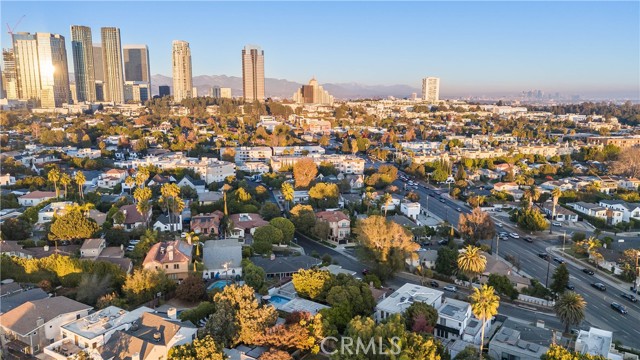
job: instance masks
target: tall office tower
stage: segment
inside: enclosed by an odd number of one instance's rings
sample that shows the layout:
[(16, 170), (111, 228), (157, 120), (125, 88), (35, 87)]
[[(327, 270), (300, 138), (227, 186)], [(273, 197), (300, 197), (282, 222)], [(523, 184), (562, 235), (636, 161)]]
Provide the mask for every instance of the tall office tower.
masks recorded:
[(101, 27), (103, 63), (104, 87), (104, 100), (109, 102), (120, 103), (124, 103), (124, 82), (122, 62), (122, 53), (120, 33), (119, 28), (111, 27)]
[(67, 55), (64, 37), (58, 34), (44, 33), (36, 33), (38, 48), (38, 56), (40, 71), (40, 84), (41, 88), (40, 93), (41, 106), (44, 108), (53, 108), (62, 106), (62, 103), (70, 103), (70, 93), (68, 72)]
[(96, 97), (96, 101), (104, 101), (104, 73), (102, 53), (102, 48), (101, 44), (93, 44), (94, 73)]
[(159, 86), (159, 96), (162, 97), (166, 96), (170, 96), (170, 87), (167, 85), (163, 85)]
[(13, 33), (13, 53), (15, 61), (15, 66), (17, 78), (18, 92), (18, 98), (25, 100), (35, 100), (40, 99), (40, 69), (38, 59), (38, 49), (36, 35), (24, 32)]
[(439, 101), (439, 87), (440, 79), (435, 77), (427, 77), (422, 80), (422, 99), (433, 103)]
[(243, 87), (243, 95), (245, 101), (252, 101), (257, 100), (262, 102), (265, 98), (264, 57), (264, 53), (259, 46), (246, 45), (242, 52)]
[(149, 84), (151, 83), (149, 56), (149, 51), (147, 45), (125, 45), (123, 48), (125, 79), (127, 81), (143, 82)]
[(4, 92), (7, 99), (19, 99), (18, 90), (18, 83), (16, 71), (16, 66), (13, 49), (2, 49), (3, 60), (2, 83)]
[(173, 98), (176, 103), (181, 102), (183, 99), (192, 97), (193, 84), (192, 81), (192, 73), (191, 54), (188, 41), (174, 40), (172, 45), (173, 47), (172, 51), (173, 67)]
[(71, 25), (72, 49), (74, 67), (75, 85), (76, 93), (73, 97), (77, 98), (78, 103), (86, 101), (92, 102), (96, 101), (95, 73), (94, 66), (94, 49), (92, 41), (91, 27), (75, 25)]
[(325, 90), (320, 86), (315, 78), (311, 78), (308, 85), (303, 85), (293, 96), (293, 101), (299, 104), (325, 104), (332, 105), (334, 100), (333, 96), (332, 96)]

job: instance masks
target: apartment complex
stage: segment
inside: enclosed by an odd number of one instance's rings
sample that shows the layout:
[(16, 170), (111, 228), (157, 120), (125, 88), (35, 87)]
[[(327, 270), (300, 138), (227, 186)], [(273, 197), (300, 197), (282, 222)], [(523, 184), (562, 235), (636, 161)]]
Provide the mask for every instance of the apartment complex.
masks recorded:
[(257, 100), (262, 102), (265, 98), (265, 86), (264, 63), (264, 52), (260, 47), (248, 45), (242, 50), (243, 91), (243, 96), (246, 101), (252, 101)]
[(120, 32), (120, 28), (110, 27), (101, 27), (102, 43), (104, 85), (104, 100), (109, 102), (120, 103), (124, 103), (124, 80), (122, 62), (122, 53)]
[(78, 102), (88, 101), (93, 102), (97, 100), (96, 95), (94, 60), (94, 49), (92, 41), (92, 35), (90, 27), (85, 26), (71, 25), (72, 47), (75, 82), (75, 95)]
[(174, 40), (172, 44), (173, 93), (175, 102), (180, 102), (184, 99), (192, 97), (193, 86), (192, 79), (192, 68), (190, 47), (188, 42), (179, 40)]
[(435, 77), (427, 77), (422, 80), (422, 100), (434, 103), (439, 101), (439, 91), (440, 79)]

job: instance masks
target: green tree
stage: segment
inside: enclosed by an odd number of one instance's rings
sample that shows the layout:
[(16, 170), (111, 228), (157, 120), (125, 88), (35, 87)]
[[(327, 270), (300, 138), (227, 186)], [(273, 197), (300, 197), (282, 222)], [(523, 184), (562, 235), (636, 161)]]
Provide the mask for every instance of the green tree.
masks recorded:
[(201, 276), (199, 276), (195, 273), (191, 273), (177, 286), (176, 291), (176, 297), (183, 300), (192, 302), (197, 300), (204, 299), (206, 295), (206, 291), (205, 284)]
[(480, 353), (479, 360), (482, 360), (482, 354), (484, 343), (484, 337), (486, 325), (486, 322), (491, 320), (498, 312), (499, 302), (499, 297), (496, 295), (493, 287), (483, 284), (481, 288), (473, 288), (473, 292), (469, 297), (473, 314), (482, 322)]
[(313, 269), (301, 269), (293, 275), (292, 282), (296, 291), (301, 296), (313, 300), (319, 299), (321, 294), (326, 293), (328, 287), (332, 284), (331, 279), (332, 279), (331, 275), (328, 271)]
[(183, 345), (175, 346), (170, 349), (168, 355), (168, 360), (199, 360), (203, 359), (212, 360), (223, 360), (227, 358), (224, 354), (221, 348), (210, 335), (207, 335), (201, 339), (196, 339), (191, 342)]
[(561, 265), (557, 267), (552, 277), (553, 280), (550, 286), (551, 291), (557, 294), (560, 294), (564, 292), (569, 282), (569, 272), (565, 264), (561, 264)]
[(552, 344), (544, 355), (542, 355), (541, 360), (605, 360), (606, 358), (602, 356), (596, 356), (585, 353), (574, 352), (566, 349), (560, 345)]
[(240, 202), (246, 202), (244, 203), (251, 201), (251, 194), (244, 189), (244, 188), (241, 187), (237, 189), (235, 193), (236, 199)]
[(166, 274), (162, 270), (154, 271), (143, 269), (139, 269), (128, 275), (122, 288), (122, 290), (126, 297), (129, 304), (136, 305), (146, 302), (154, 298), (158, 292), (164, 293), (174, 290), (176, 285), (174, 281), (168, 278)]
[(281, 215), (281, 213), (280, 209), (277, 204), (270, 202), (265, 202), (260, 211), (260, 214), (262, 218), (268, 221)]
[(54, 184), (55, 191), (56, 195), (56, 197), (59, 197), (59, 190), (57, 184), (61, 177), (61, 174), (57, 166), (52, 166), (54, 167), (51, 167), (47, 174), (47, 179)]
[(407, 330), (419, 333), (432, 334), (438, 319), (438, 312), (434, 307), (428, 304), (420, 302), (413, 302), (407, 309), (403, 316), (405, 319)]
[(68, 185), (71, 184), (71, 178), (67, 173), (63, 173), (60, 178), (60, 182), (61, 184), (64, 188), (64, 197), (66, 200), (68, 193), (67, 188), (68, 190)]
[(295, 163), (293, 167), (293, 172), (295, 183), (296, 188), (305, 188), (309, 186), (312, 181), (316, 178), (318, 171), (317, 167), (313, 159), (309, 158), (302, 158)]
[(490, 274), (487, 283), (488, 285), (493, 287), (499, 294), (507, 296), (512, 300), (514, 300), (518, 298), (519, 293), (511, 281), (506, 275)]
[(295, 225), (288, 219), (281, 217), (277, 217), (269, 221), (269, 224), (278, 229), (282, 231), (283, 237), (282, 243), (287, 244), (291, 243), (294, 237), (295, 229)]
[(148, 214), (151, 207), (151, 202), (152, 192), (150, 188), (144, 187), (137, 187), (134, 192), (134, 198), (136, 201), (136, 209), (143, 217), (145, 221), (145, 226), (148, 222)]
[(334, 208), (338, 206), (338, 202), (340, 193), (337, 185), (332, 183), (318, 183), (310, 188), (309, 192), (310, 204), (315, 208), (327, 209), (325, 208)]
[(454, 360), (475, 360), (479, 358), (480, 356), (478, 349), (473, 346), (467, 346), (467, 347), (456, 355), (453, 359)]
[(305, 234), (310, 234), (316, 222), (315, 212), (314, 212), (312, 207), (308, 205), (298, 204), (291, 209), (291, 221), (294, 223), (296, 230), (301, 232)]
[(101, 276), (96, 273), (91, 274), (84, 274), (81, 279), (77, 291), (76, 300), (94, 306), (99, 298), (109, 293), (113, 290), (111, 287), (112, 280), (110, 275)]
[(280, 229), (272, 225), (268, 224), (260, 227), (256, 229), (253, 235), (253, 239), (258, 242), (263, 241), (267, 241), (273, 244), (278, 244), (282, 243), (284, 238), (283, 233)]
[(71, 209), (61, 216), (54, 216), (48, 237), (51, 240), (57, 241), (60, 240), (74, 240), (91, 238), (99, 229), (99, 227), (93, 219), (88, 218), (80, 211), (76, 209)]
[(438, 256), (436, 260), (435, 268), (436, 272), (447, 276), (451, 276), (456, 272), (457, 268), (457, 261), (458, 253), (456, 249), (453, 249), (447, 246), (443, 246), (438, 249)]
[(527, 231), (541, 231), (546, 229), (548, 225), (547, 221), (541, 213), (536, 209), (530, 206), (530, 208), (517, 209), (511, 217), (511, 219), (517, 223), (519, 227)]
[(5, 220), (0, 226), (0, 231), (2, 235), (2, 239), (7, 240), (25, 240), (31, 236), (32, 226), (29, 222), (20, 218), (11, 218)]
[(256, 265), (251, 262), (247, 259), (243, 267), (243, 274), (245, 282), (248, 286), (250, 286), (257, 292), (261, 291), (265, 285), (266, 274), (263, 268)]
[(584, 312), (586, 307), (586, 303), (582, 296), (572, 291), (568, 291), (563, 293), (559, 299), (555, 302), (554, 308), (557, 316), (565, 326), (565, 333), (568, 333), (570, 325), (579, 325), (585, 316)]

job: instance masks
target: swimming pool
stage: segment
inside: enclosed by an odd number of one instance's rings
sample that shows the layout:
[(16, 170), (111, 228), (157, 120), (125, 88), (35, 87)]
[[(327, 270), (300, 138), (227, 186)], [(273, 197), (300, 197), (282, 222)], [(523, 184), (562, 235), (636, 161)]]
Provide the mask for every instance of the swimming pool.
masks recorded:
[(278, 308), (291, 301), (291, 299), (278, 295), (274, 295), (269, 299), (269, 303), (273, 304), (274, 306)]
[(215, 289), (219, 289), (221, 290), (225, 288), (229, 283), (229, 281), (225, 280), (219, 280), (214, 282), (207, 287), (207, 291), (209, 291)]

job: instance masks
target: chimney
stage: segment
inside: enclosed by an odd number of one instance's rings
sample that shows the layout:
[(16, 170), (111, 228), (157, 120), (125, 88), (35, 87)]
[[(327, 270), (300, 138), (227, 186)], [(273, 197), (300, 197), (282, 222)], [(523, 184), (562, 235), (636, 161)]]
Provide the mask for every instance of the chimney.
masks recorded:
[(38, 317), (36, 321), (36, 326), (39, 327), (44, 325), (44, 323), (45, 323), (43, 318), (42, 317)]
[(168, 257), (169, 257), (169, 261), (173, 261), (174, 254), (173, 253), (173, 248), (171, 247), (167, 249)]
[(175, 320), (177, 319), (177, 309), (174, 307), (172, 307), (167, 310), (167, 314), (170, 319)]
[(272, 253), (270, 257), (270, 260), (275, 260), (276, 257), (275, 254)]

